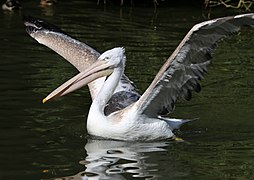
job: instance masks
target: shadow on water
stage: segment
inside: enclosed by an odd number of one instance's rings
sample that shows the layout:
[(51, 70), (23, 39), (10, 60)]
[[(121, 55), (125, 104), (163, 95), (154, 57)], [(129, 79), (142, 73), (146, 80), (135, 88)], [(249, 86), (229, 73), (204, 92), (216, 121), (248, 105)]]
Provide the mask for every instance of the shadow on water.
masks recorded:
[[(199, 120), (184, 127), (177, 133), (186, 141), (180, 142), (128, 142), (93, 140), (87, 138), (86, 125), (86, 118), (91, 102), (87, 88), (45, 104), (41, 104), (41, 99), (59, 85), (77, 73), (75, 69), (52, 51), (40, 45), (27, 35), (23, 26), (21, 14), (39, 16), (59, 26), (73, 36), (87, 43), (101, 52), (116, 46), (125, 46), (127, 58), (126, 73), (136, 84), (141, 93), (145, 90), (166, 59), (173, 51), (189, 29), (196, 23), (205, 20), (203, 13), (199, 8), (177, 7), (159, 7), (155, 12), (153, 8), (136, 6), (132, 7), (98, 6), (93, 1), (61, 1), (55, 6), (49, 9), (40, 7), (35, 1), (24, 1), (22, 11), (9, 14), (0, 12), (1, 25), (0, 32), (0, 128), (0, 179), (50, 179), (54, 178), (65, 179), (79, 179), (87, 177), (95, 179), (99, 176), (111, 179), (131, 179), (135, 178), (175, 179), (253, 179), (254, 162), (253, 164), (254, 135), (253, 131), (254, 105), (254, 74), (254, 41), (253, 30), (245, 29), (232, 38), (219, 45), (207, 75), (202, 82), (203, 89), (198, 95), (194, 93), (192, 101), (179, 101), (176, 109), (172, 116), (180, 118), (199, 118)], [(213, 17), (239, 13), (230, 11), (214, 11)]]

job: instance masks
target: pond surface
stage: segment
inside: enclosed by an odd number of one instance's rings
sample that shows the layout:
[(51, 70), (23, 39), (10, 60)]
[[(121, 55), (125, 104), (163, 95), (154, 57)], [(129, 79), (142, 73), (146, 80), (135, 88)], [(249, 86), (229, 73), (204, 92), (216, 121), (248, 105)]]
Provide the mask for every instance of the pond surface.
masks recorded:
[[(47, 8), (39, 7), (36, 1), (24, 1), (22, 12), (8, 13), (0, 12), (0, 91), (0, 179), (85, 179), (89, 177), (93, 179), (135, 179), (254, 179), (254, 172), (254, 66), (254, 30), (246, 28), (236, 35), (220, 44), (214, 56), (213, 63), (209, 67), (209, 71), (202, 83), (202, 91), (198, 94), (194, 94), (191, 101), (178, 101), (176, 111), (171, 115), (177, 118), (200, 118), (184, 127), (177, 133), (184, 141), (134, 142), (134, 143), (103, 140), (93, 140), (87, 135), (86, 126), (86, 118), (91, 102), (87, 87), (69, 95), (44, 104), (40, 103), (42, 99), (55, 88), (78, 72), (62, 58), (52, 51), (36, 42), (26, 34), (22, 19), (22, 14), (44, 18), (80, 40), (85, 42), (100, 52), (118, 46), (126, 47), (127, 62), (126, 73), (135, 83), (141, 93), (145, 90), (161, 66), (173, 51), (184, 36), (193, 25), (206, 19), (206, 13), (199, 8), (173, 7), (159, 7), (156, 12), (152, 7), (125, 7), (96, 5), (94, 1), (59, 1), (56, 6)], [(215, 17), (232, 14), (237, 14), (237, 12), (214, 10), (210, 16)]]

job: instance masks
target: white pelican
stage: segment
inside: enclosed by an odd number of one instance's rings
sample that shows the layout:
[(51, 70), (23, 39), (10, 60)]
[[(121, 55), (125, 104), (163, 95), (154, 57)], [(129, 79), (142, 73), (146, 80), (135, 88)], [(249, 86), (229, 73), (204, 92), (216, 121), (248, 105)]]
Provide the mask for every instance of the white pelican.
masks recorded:
[[(57, 52), (77, 67), (81, 72), (66, 82), (46, 97), (43, 102), (58, 96), (62, 96), (79, 88), (89, 83), (89, 87), (93, 100), (87, 119), (87, 129), (89, 134), (100, 137), (121, 140), (150, 140), (170, 138), (174, 137), (172, 130), (179, 127), (184, 121), (165, 117), (164, 115), (173, 111), (175, 103), (179, 97), (190, 99), (192, 90), (199, 92), (200, 88), (199, 81), (207, 70), (207, 66), (212, 58), (212, 53), (216, 46), (217, 42), (230, 35), (239, 31), (241, 26), (254, 26), (254, 13), (220, 18), (203, 22), (195, 25), (184, 38), (176, 49), (161, 68), (150, 85), (140, 98), (124, 74), (125, 60), (124, 48), (115, 48), (107, 51), (98, 57), (97, 61), (93, 59), (99, 55), (96, 51), (84, 44), (71, 38), (54, 26), (50, 25), (39, 19), (30, 18), (26, 19), (27, 32), (40, 43), (44, 44)], [(126, 83), (129, 88), (121, 88), (123, 83), (123, 79), (127, 79)], [(125, 103), (127, 97), (131, 95), (135, 95), (135, 98)], [(104, 110), (108, 106), (110, 106), (108, 110)], [(124, 104), (120, 108), (119, 104)], [(107, 80), (104, 76), (108, 76)], [(94, 82), (96, 78), (100, 78)], [(121, 97), (118, 101), (119, 96)]]

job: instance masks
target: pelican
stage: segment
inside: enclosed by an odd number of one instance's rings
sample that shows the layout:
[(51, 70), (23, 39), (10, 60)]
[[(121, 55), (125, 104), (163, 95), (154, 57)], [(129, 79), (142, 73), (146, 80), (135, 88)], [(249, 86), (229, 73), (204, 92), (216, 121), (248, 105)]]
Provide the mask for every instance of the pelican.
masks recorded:
[(126, 58), (124, 48), (120, 47), (114, 48), (101, 54), (85, 44), (72, 38), (53, 25), (51, 25), (40, 19), (30, 18), (25, 19), (26, 30), (30, 35), (40, 43), (45, 45), (52, 49), (62, 56), (74, 65), (81, 72), (63, 84), (47, 96), (42, 102), (45, 102), (56, 97), (65, 95), (82, 87), (88, 84), (93, 101), (88, 114), (87, 121), (87, 130), (90, 135), (111, 139), (131, 141), (140, 140), (152, 140), (174, 138), (173, 130), (178, 128), (186, 121), (179, 119), (165, 117), (174, 110), (175, 104), (178, 98), (190, 99), (192, 91), (200, 92), (200, 86), (199, 82), (207, 71), (207, 66), (211, 63), (212, 54), (218, 42), (228, 36), (239, 31), (242, 26), (254, 26), (254, 13), (249, 13), (210, 20), (194, 25), (181, 42), (159, 71), (152, 82), (143, 94), (139, 95), (136, 91), (130, 80), (124, 75), (124, 71)]

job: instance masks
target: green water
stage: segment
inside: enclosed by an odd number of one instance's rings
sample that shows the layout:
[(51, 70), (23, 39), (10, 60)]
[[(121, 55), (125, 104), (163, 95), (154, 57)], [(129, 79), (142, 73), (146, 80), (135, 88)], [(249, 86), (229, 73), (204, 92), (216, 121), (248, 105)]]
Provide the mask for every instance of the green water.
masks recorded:
[[(22, 20), (22, 14), (34, 16), (43, 18), (60, 27), (68, 33), (95, 48), (100, 52), (118, 46), (126, 47), (127, 62), (126, 73), (135, 83), (141, 93), (145, 90), (161, 66), (173, 51), (184, 36), (195, 23), (205, 20), (206, 13), (199, 8), (175, 7), (159, 7), (156, 12), (152, 7), (126, 7), (96, 5), (96, 2), (76, 1), (59, 1), (57, 5), (52, 8), (42, 8), (34, 1), (24, 1), (22, 12), (8, 13), (0, 12), (0, 112), (0, 179), (50, 179), (59, 178), (80, 179), (86, 176), (91, 178), (118, 179), (148, 178), (153, 179), (254, 179), (254, 132), (254, 30), (246, 28), (237, 35), (220, 44), (214, 56), (213, 63), (209, 67), (209, 71), (202, 83), (202, 92), (194, 95), (190, 102), (180, 101), (172, 116), (180, 118), (198, 118), (200, 119), (182, 128), (178, 133), (185, 141), (173, 142), (168, 141), (156, 142), (139, 142), (133, 143), (97, 140), (92, 140), (87, 136), (86, 127), (86, 118), (91, 102), (87, 88), (78, 91), (45, 104), (40, 103), (42, 99), (55, 88), (78, 72), (63, 59), (47, 48), (39, 44), (27, 35)], [(238, 13), (226, 11), (215, 10), (211, 16), (215, 17)]]

